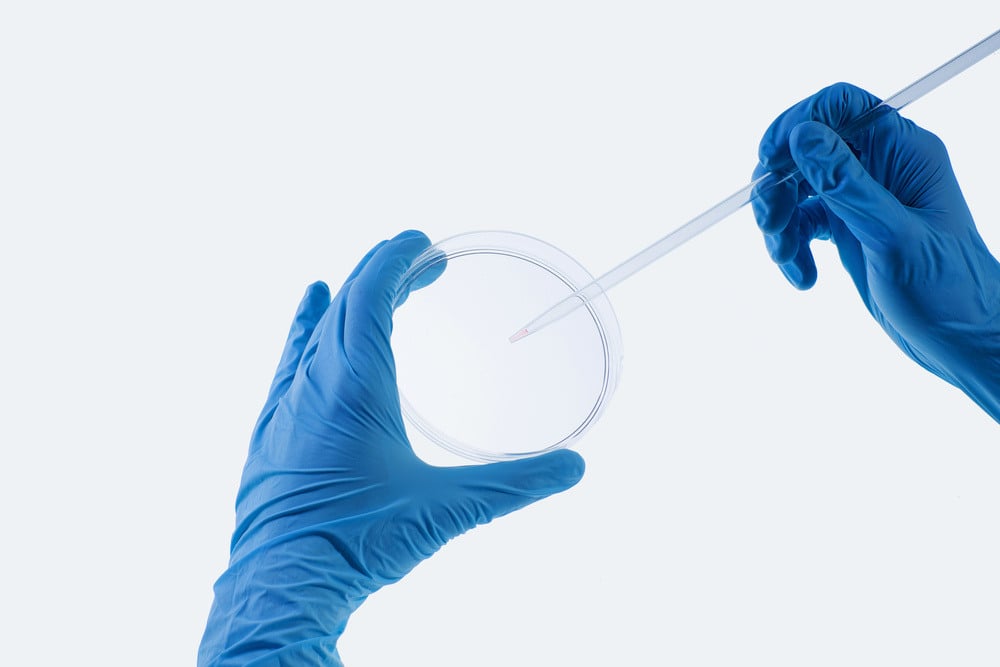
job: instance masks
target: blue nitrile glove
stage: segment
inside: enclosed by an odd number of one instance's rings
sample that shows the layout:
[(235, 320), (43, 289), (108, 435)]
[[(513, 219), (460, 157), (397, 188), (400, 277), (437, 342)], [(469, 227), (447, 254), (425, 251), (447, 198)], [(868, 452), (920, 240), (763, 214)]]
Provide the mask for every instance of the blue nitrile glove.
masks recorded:
[(229, 567), (215, 584), (215, 597), (199, 652), (199, 666), (340, 665), (336, 643), (351, 613), (374, 591), (399, 579), (456, 535), (574, 485), (584, 473), (583, 459), (568, 449), (529, 459), (463, 467), (437, 468), (424, 463), (411, 450), (401, 417), (390, 338), (393, 310), (402, 274), (429, 242), (421, 232), (409, 231), (379, 245), (364, 258), (333, 300), (325, 283), (310, 285), (295, 317), (281, 361), (253, 436), (238, 496)]
[(842, 138), (837, 133), (880, 100), (857, 87), (841, 83), (827, 88), (788, 109), (773, 122), (762, 138), (754, 179), (768, 171), (783, 174), (798, 168), (800, 176), (762, 192), (753, 207), (770, 255), (794, 287), (808, 290), (816, 281), (816, 267), (808, 244), (814, 239), (832, 239), (869, 312), (894, 342), (919, 365), (958, 387), (1000, 422), (1000, 266), (980, 237), (940, 139), (889, 109), (871, 124)]

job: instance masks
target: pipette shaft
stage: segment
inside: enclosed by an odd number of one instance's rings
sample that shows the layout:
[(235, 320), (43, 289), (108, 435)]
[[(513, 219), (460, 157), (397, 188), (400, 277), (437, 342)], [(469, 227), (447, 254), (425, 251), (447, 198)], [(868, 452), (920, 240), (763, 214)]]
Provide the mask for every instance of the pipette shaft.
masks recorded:
[[(608, 290), (743, 207), (765, 191), (795, 176), (796, 171), (784, 174), (766, 173), (676, 229), (554, 305), (510, 336), (510, 342), (516, 342), (563, 318)], [(840, 130), (841, 134), (848, 135), (866, 126), (884, 113), (900, 109), (923, 96), (1000, 48), (1000, 29), (883, 101)]]

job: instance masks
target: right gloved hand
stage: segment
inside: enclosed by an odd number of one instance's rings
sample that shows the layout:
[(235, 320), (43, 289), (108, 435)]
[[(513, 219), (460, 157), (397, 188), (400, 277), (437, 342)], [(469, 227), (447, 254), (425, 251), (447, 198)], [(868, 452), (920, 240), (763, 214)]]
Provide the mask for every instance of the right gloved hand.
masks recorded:
[(892, 340), (915, 362), (964, 391), (995, 419), (1000, 422), (1000, 266), (979, 235), (952, 169), (945, 146), (938, 137), (890, 110), (863, 128), (842, 136), (837, 133), (880, 101), (860, 88), (842, 82), (824, 89), (781, 114), (763, 135), (754, 179), (769, 171), (780, 175), (798, 169), (798, 174), (781, 184), (761, 191), (752, 206), (769, 252), (788, 280), (799, 289), (809, 289), (816, 281), (816, 267), (808, 244), (814, 239), (832, 239), (867, 309)]

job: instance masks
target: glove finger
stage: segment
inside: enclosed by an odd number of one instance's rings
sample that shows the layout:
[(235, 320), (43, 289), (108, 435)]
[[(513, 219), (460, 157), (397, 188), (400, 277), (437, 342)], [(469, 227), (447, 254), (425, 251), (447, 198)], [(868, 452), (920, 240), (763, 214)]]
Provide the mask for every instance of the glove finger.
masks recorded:
[[(353, 286), (375, 258), (389, 245), (390, 241), (381, 241), (368, 251), (351, 272), (336, 295), (330, 303), (303, 350), (294, 379), (290, 384), (289, 390), (296, 393), (296, 400), (310, 406), (312, 412), (319, 415), (328, 415), (329, 411), (342, 407), (342, 401), (336, 394), (342, 385), (341, 380), (345, 371), (353, 370), (346, 361), (344, 343), (347, 303)], [(369, 388), (382, 387), (376, 382), (372, 382)], [(398, 413), (398, 404), (394, 411)]]
[(751, 201), (751, 207), (758, 226), (765, 235), (781, 233), (786, 227), (798, 203), (798, 187), (795, 178), (784, 179), (764, 169), (759, 163), (753, 172), (752, 181), (761, 181), (755, 185)]
[(797, 288), (803, 290), (811, 288), (815, 283), (817, 272), (810, 246), (811, 241), (818, 239), (824, 240), (830, 238), (830, 214), (817, 197), (804, 201), (795, 209), (787, 226), (780, 234), (765, 235), (765, 243), (773, 261), (777, 264), (788, 281)]
[(582, 478), (585, 467), (583, 457), (570, 450), (561, 450), (534, 457), (490, 464), (438, 469), (444, 491), (443, 502), (448, 523), (442, 527), (454, 536), (544, 498), (572, 487)]
[(776, 118), (764, 133), (758, 151), (760, 163), (765, 171), (786, 172), (795, 168), (795, 162), (792, 157), (789, 140), (792, 130), (803, 122), (816, 121), (836, 130), (842, 129), (852, 121), (880, 103), (880, 99), (858, 87), (845, 83), (837, 83), (792, 106)]
[(815, 284), (817, 277), (817, 271), (814, 258), (808, 242), (801, 242), (796, 253), (790, 261), (779, 264), (779, 268), (789, 283), (798, 289), (803, 290), (809, 289)]
[(898, 246), (907, 229), (907, 212), (904, 206), (866, 171), (845, 142), (837, 134), (821, 123), (805, 122), (794, 128), (789, 138), (793, 157), (802, 174), (833, 214), (842, 220), (861, 245), (876, 256), (883, 254)]
[(289, 385), (298, 368), (312, 359), (316, 352), (319, 340), (325, 330), (331, 328), (336, 330), (340, 328), (339, 316), (345, 296), (348, 292), (352, 283), (372, 258), (387, 242), (381, 241), (369, 250), (357, 264), (348, 276), (331, 303), (327, 287), (327, 304), (321, 318), (313, 328), (310, 335), (305, 338), (302, 348), (297, 355), (297, 361), (295, 365), (288, 365), (286, 372)]
[(384, 240), (378, 243), (370, 249), (358, 263), (346, 279), (344, 283), (345, 286), (349, 286), (353, 280), (357, 278), (357, 277), (366, 266), (371, 259), (388, 241)]
[(425, 267), (422, 271), (406, 284), (401, 285), (396, 300), (394, 308), (398, 308), (404, 304), (412, 291), (422, 289), (437, 280), (444, 272), (447, 266), (447, 258), (443, 252), (433, 247), (424, 251), (418, 258), (414, 260), (414, 265), (418, 262)]
[(261, 421), (265, 420), (273, 411), (277, 403), (287, 390), (294, 377), (308, 342), (327, 309), (331, 300), (329, 288), (324, 282), (319, 281), (308, 286), (295, 315), (261, 415)]
[(780, 233), (774, 234), (764, 234), (765, 246), (772, 261), (780, 265), (792, 261), (799, 249), (799, 242), (800, 238), (798, 224), (788, 224)]
[[(345, 281), (316, 331), (303, 356), (303, 360), (311, 361), (313, 356), (321, 346), (320, 338), (328, 339), (327, 343), (322, 343), (322, 348), (338, 356), (344, 354), (349, 324), (348, 302), (354, 301), (353, 312), (357, 315), (365, 315), (364, 310), (379, 307), (372, 300), (363, 298), (363, 292), (358, 292), (355, 298), (351, 297), (355, 285), (363, 275), (369, 275), (367, 282), (371, 282), (373, 273), (377, 276), (383, 271), (387, 255), (391, 257), (398, 252), (398, 243), (410, 236), (415, 235), (427, 239), (419, 232), (404, 232), (391, 240), (378, 242), (360, 261)], [(376, 266), (370, 266), (375, 260)], [(335, 360), (334, 365), (340, 362)]]
[[(318, 340), (324, 330), (332, 325), (335, 329), (339, 328), (338, 317), (338, 308), (329, 308), (330, 300), (320, 322), (315, 326), (311, 336), (307, 339), (303, 350), (299, 355), (298, 365), (301, 366), (302, 362), (311, 360), (316, 351)], [(381, 241), (369, 250), (357, 264), (348, 276), (333, 300), (336, 304), (341, 305), (353, 282), (375, 254), (388, 242)], [(292, 366), (293, 376), (296, 368)], [(331, 324), (330, 320), (334, 320)]]
[(378, 374), (394, 374), (390, 341), (394, 307), (401, 298), (401, 279), (415, 258), (430, 245), (429, 239), (420, 231), (410, 230), (399, 234), (380, 248), (353, 281), (346, 299), (343, 328), (343, 349), (349, 363), (358, 372), (369, 369)]

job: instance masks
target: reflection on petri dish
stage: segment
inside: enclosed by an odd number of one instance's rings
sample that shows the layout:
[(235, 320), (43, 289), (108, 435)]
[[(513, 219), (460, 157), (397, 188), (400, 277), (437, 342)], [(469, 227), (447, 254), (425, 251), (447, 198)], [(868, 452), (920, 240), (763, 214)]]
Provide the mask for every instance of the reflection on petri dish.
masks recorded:
[(513, 345), (508, 338), (513, 329), (594, 279), (579, 263), (555, 247), (534, 237), (510, 232), (491, 231), (462, 234), (434, 244), (413, 262), (402, 283), (412, 291), (395, 312), (392, 340), (403, 412), (414, 451), (434, 464), (448, 462), (433, 453), (437, 447), (468, 460), (491, 461), (520, 458), (573, 445), (601, 416), (618, 383), (622, 361), (620, 330), (609, 301), (602, 295), (539, 333)]

